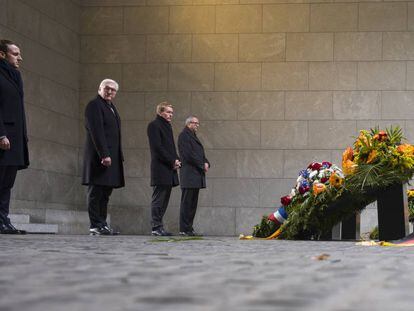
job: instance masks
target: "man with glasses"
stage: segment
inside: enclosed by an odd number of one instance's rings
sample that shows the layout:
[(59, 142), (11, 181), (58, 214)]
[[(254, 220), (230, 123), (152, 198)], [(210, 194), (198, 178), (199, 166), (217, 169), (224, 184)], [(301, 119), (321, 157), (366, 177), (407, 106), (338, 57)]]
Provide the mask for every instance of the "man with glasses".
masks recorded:
[(200, 124), (198, 118), (194, 116), (189, 116), (185, 122), (185, 126), (178, 139), (178, 146), (180, 157), (182, 162), (182, 166), (180, 170), (180, 183), (182, 191), (180, 210), (180, 230), (179, 234), (183, 236), (201, 236), (193, 230), (193, 222), (196, 212), (198, 202), (199, 190), (201, 188), (206, 188), (206, 180), (205, 175), (211, 166), (205, 155), (203, 146), (196, 134)]
[(123, 156), (121, 142), (121, 121), (118, 113), (113, 101), (119, 88), (118, 83), (110, 79), (105, 79), (100, 84), (97, 97), (89, 102), (85, 110), (85, 117), (86, 139), (84, 154), (84, 160), (82, 184), (88, 186), (87, 195), (87, 201), (90, 224), (90, 235), (108, 235), (119, 234), (115, 232), (107, 225), (107, 208), (110, 196), (114, 188), (120, 188), (124, 186)]

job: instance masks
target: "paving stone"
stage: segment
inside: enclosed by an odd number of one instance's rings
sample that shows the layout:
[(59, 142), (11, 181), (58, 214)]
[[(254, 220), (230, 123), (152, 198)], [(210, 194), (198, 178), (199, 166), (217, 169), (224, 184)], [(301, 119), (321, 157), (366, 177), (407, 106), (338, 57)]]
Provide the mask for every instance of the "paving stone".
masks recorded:
[[(357, 246), (354, 242), (278, 241), (241, 241), (234, 237), (208, 237), (201, 240), (170, 242), (155, 242), (151, 236), (86, 236), (42, 235), (10, 236), (0, 235), (0, 309), (9, 311), (26, 310), (34, 311), (45, 310), (198, 310), (412, 310), (412, 296), (411, 289), (414, 284), (414, 273), (412, 257), (414, 248), (394, 248)], [(329, 254), (325, 260), (315, 260), (320, 254)]]

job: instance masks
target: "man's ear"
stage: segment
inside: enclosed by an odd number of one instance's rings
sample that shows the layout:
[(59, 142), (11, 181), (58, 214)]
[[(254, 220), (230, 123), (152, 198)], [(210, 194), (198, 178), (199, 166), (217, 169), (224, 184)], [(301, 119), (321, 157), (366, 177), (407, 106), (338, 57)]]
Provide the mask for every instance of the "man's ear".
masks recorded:
[(6, 57), (6, 53), (5, 53), (2, 51), (0, 51), (0, 59), (5, 59)]

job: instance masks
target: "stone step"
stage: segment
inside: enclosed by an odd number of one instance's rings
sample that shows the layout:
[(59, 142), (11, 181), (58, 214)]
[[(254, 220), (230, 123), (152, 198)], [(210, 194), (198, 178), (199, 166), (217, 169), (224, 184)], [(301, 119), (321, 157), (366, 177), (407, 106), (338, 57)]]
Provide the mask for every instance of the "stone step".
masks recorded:
[(33, 233), (52, 234), (57, 234), (58, 232), (58, 225), (54, 224), (47, 224), (17, 223), (12, 224), (18, 229), (27, 231), (27, 233)]
[(27, 224), (30, 223), (30, 215), (24, 214), (9, 214), (9, 217), (12, 224), (17, 223), (23, 224)]

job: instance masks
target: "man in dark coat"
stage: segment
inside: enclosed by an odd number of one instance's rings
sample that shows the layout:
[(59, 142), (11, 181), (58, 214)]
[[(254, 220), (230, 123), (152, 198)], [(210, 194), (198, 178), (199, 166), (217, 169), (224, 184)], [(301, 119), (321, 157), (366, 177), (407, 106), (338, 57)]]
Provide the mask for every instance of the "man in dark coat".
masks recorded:
[(21, 76), (18, 70), (20, 63), (22, 60), (19, 47), (9, 40), (0, 40), (0, 233), (5, 234), (24, 234), (25, 231), (16, 229), (10, 222), (9, 216), (9, 207), (11, 191), (15, 181), (18, 170), (24, 169), (29, 166), (29, 159), (27, 141), (28, 143), (24, 103), (23, 84)]
[(206, 182), (205, 173), (209, 171), (210, 166), (209, 162), (205, 156), (204, 148), (200, 141), (196, 135), (199, 125), (198, 117), (191, 116), (186, 119), (185, 126), (178, 139), (178, 146), (180, 157), (182, 162), (182, 166), (180, 170), (180, 183), (182, 191), (180, 210), (180, 235), (187, 236), (201, 236), (193, 230), (193, 221), (196, 213), (199, 191), (200, 188), (206, 188)]
[(87, 202), (90, 221), (90, 235), (107, 235), (116, 234), (108, 225), (106, 220), (107, 216), (107, 208), (110, 196), (114, 188), (119, 188), (124, 186), (123, 156), (121, 142), (121, 121), (117, 110), (112, 101), (115, 97), (119, 87), (116, 81), (109, 79), (105, 79), (100, 84), (97, 97), (89, 102), (85, 110), (86, 143), (85, 144), (82, 185), (88, 185), (87, 198)]
[(152, 230), (152, 235), (159, 236), (167, 236), (172, 234), (164, 230), (163, 221), (163, 217), (167, 209), (172, 188), (179, 184), (177, 170), (182, 165), (176, 151), (171, 123), (173, 115), (173, 106), (167, 102), (163, 102), (158, 105), (156, 110), (157, 114), (156, 119), (149, 123), (147, 130), (151, 155), (151, 184), (153, 191), (151, 204)]

